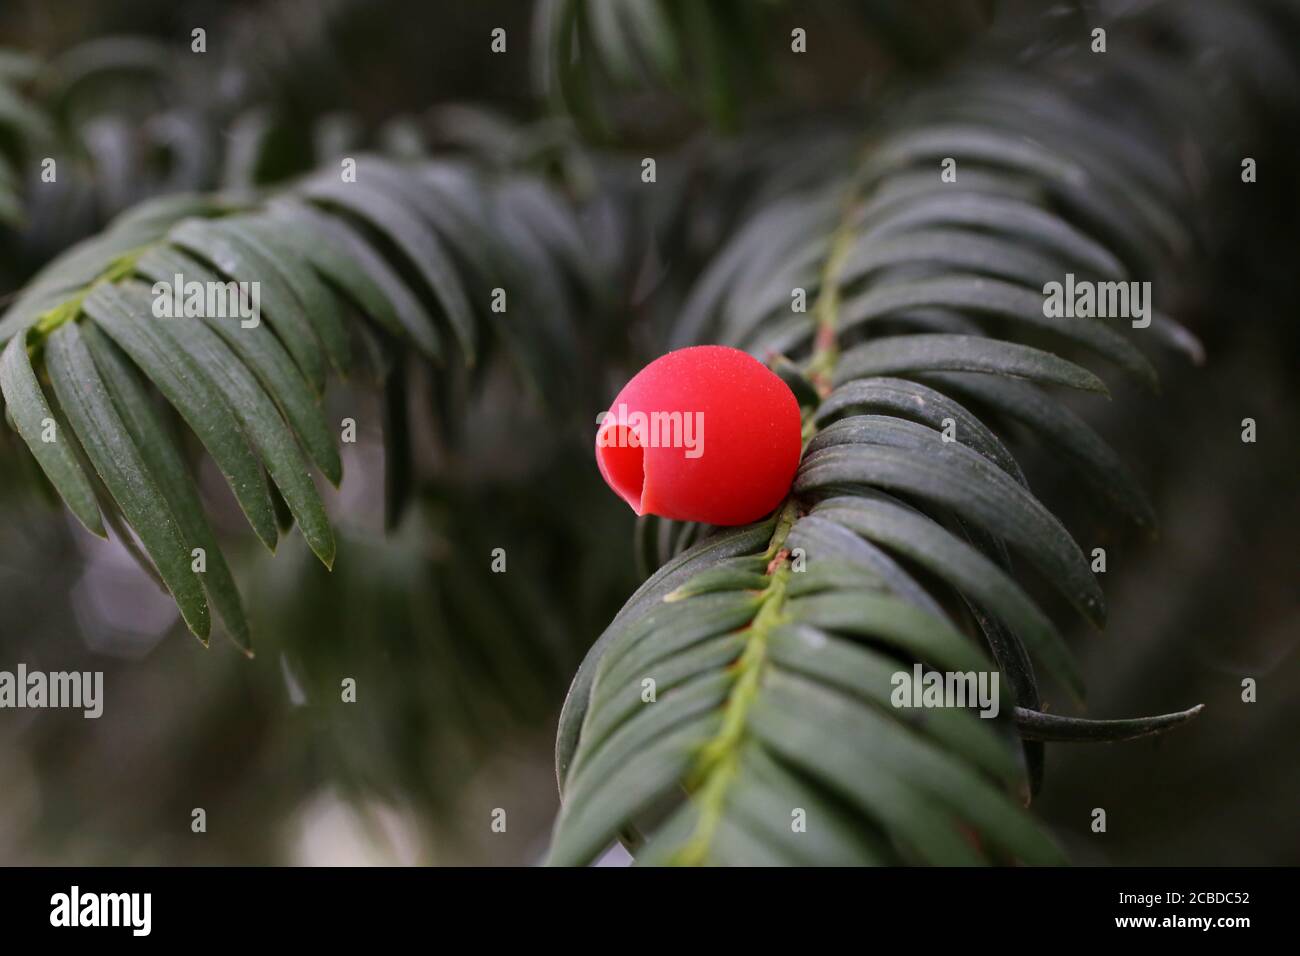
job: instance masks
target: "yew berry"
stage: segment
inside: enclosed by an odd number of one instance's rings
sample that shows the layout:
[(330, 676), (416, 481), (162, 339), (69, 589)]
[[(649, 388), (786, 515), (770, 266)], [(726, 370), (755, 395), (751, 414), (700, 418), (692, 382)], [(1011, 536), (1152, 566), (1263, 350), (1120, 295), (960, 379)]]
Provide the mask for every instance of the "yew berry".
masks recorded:
[(801, 450), (801, 417), (798, 402), (789, 387), (762, 363), (743, 351), (721, 346), (698, 346), (670, 352), (647, 365), (624, 386), (600, 420), (595, 449), (598, 466), (607, 484), (640, 515), (650, 514), (717, 525), (738, 525), (757, 520), (772, 511), (787, 494), (799, 462)]

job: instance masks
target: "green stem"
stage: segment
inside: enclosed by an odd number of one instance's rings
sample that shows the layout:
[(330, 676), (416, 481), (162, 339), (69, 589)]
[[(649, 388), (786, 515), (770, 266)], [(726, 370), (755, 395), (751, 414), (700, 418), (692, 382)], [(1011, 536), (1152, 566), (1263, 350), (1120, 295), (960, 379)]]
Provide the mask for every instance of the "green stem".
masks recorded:
[(40, 315), (29, 331), (28, 349), (34, 353), (42, 347), (45, 338), (59, 327), (78, 318), (85, 300), (93, 288), (102, 282), (118, 282), (134, 273), (137, 260), (149, 246), (145, 245), (132, 249), (113, 259), (103, 271), (88, 283), (77, 293)]
[(700, 814), (695, 831), (669, 862), (678, 865), (698, 865), (705, 860), (724, 810), (727, 791), (736, 774), (748, 716), (757, 696), (767, 657), (767, 634), (781, 621), (790, 566), (785, 542), (799, 514), (793, 500), (788, 500), (781, 510), (766, 555), (770, 562), (767, 570), (768, 582), (749, 630), (745, 649), (733, 667), (735, 681), (723, 707), (723, 723), (717, 734), (701, 748), (694, 767), (686, 782), (687, 789), (694, 793)]
[(837, 330), (841, 301), (840, 281), (845, 263), (855, 244), (854, 215), (857, 208), (856, 192), (851, 192), (842, 212), (839, 223), (831, 240), (829, 253), (821, 269), (818, 296), (813, 309), (816, 324), (813, 351), (805, 373), (823, 399), (830, 391), (834, 369), (840, 354), (837, 339)]
[(772, 572), (755, 617), (749, 629), (745, 650), (735, 664), (735, 681), (724, 707), (723, 723), (719, 731), (700, 751), (694, 768), (685, 785), (694, 794), (699, 817), (693, 834), (674, 855), (671, 861), (674, 865), (699, 865), (706, 861), (714, 836), (723, 816), (728, 790), (737, 774), (750, 711), (757, 699), (767, 660), (767, 638), (772, 629), (782, 622), (787, 581), (790, 573), (788, 557), (782, 556), (778, 567)]

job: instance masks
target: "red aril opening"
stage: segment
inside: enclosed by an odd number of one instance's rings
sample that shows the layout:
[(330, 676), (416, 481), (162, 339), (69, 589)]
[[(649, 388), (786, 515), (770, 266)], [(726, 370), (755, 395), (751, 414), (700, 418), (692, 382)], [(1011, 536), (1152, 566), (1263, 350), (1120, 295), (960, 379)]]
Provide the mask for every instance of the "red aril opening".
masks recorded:
[(613, 425), (600, 432), (600, 444), (597, 450), (598, 465), (608, 484), (640, 515), (644, 483), (644, 451), (637, 436), (633, 430), (624, 426)]

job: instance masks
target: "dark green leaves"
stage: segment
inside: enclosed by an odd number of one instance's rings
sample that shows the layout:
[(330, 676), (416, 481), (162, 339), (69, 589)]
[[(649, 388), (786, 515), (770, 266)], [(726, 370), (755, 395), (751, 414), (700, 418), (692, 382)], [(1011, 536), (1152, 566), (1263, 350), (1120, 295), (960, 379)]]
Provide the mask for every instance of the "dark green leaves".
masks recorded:
[(249, 627), (235, 583), (204, 512), (193, 478), (185, 463), (179, 446), (157, 413), (143, 380), (124, 355), (93, 326), (87, 325), (83, 336), (120, 416), (151, 476), (158, 485), (193, 559), (197, 548), (201, 556), (201, 580), (210, 603), (220, 616), (229, 635), (246, 651), (250, 650)]
[(624, 630), (659, 605), (671, 592), (714, 563), (741, 555), (753, 555), (765, 549), (773, 531), (773, 521), (749, 527), (724, 531), (698, 544), (662, 566), (632, 595), (604, 633), (593, 644), (572, 682), (561, 712), (557, 733), (556, 756), (557, 777), (563, 786), (586, 713), (596, 670), (606, 651)]
[(383, 236), (413, 264), (438, 301), (451, 324), (468, 361), (473, 362), (475, 355), (475, 323), (464, 287), (442, 242), (431, 225), (394, 194), (380, 185), (372, 185), (362, 177), (357, 183), (344, 183), (332, 176), (316, 178), (303, 186), (303, 195), (317, 202), (345, 210)]
[(206, 640), (210, 625), (208, 609), (199, 577), (192, 568), (192, 554), (163, 492), (114, 405), (76, 324), (66, 323), (48, 338), (46, 359), (55, 393), (91, 463), (138, 537), (178, 605), (189, 629), (202, 640)]
[(1029, 429), (1037, 439), (1075, 468), (1089, 485), (1143, 528), (1155, 529), (1155, 513), (1141, 486), (1110, 446), (1076, 414), (1055, 400), (1043, 390), (1030, 383), (989, 375), (953, 373), (927, 373), (926, 379), (950, 392), (971, 400)]
[(199, 365), (176, 347), (166, 324), (179, 320), (157, 320), (151, 314), (148, 298), (139, 294), (130, 299), (114, 286), (98, 286), (82, 304), (88, 316), (125, 351), (180, 413), (201, 440), (228, 481), (256, 534), (272, 550), (278, 538), (271, 500), (261, 468), (239, 426), (227, 398)]
[(1044, 316), (1042, 292), (988, 278), (955, 276), (947, 278), (884, 285), (843, 303), (839, 321), (842, 329), (907, 310), (926, 309), (950, 309), (974, 315), (994, 317), (1047, 332), (1052, 336), (1082, 347), (1110, 360), (1151, 387), (1155, 381), (1155, 371), (1140, 351), (1119, 333), (1099, 319), (1070, 317), (1048, 318)]
[[(574, 360), (573, 304), (593, 300), (596, 279), (570, 207), (545, 184), (518, 173), (489, 179), (471, 165), (429, 162), (417, 168), (366, 158), (355, 182), (328, 171), (259, 201), (177, 195), (147, 202), (47, 265), (0, 317), (0, 381), (9, 417), (70, 509), (90, 530), (103, 535), (96, 485), (81, 466), (79, 444), (111, 496), (110, 527), (129, 527), (145, 547), (143, 561), (173, 593), (191, 630), (206, 639), (209, 626), (205, 593), (233, 638), (246, 648), (249, 632), (231, 576), (206, 519), (193, 468), (154, 399), (159, 392), (211, 457), (257, 536), (271, 549), (294, 524), (327, 567), (335, 560), (335, 538), (312, 469), (336, 486), (343, 479), (337, 437), (322, 404), (330, 375), (351, 373), (354, 340), (365, 343), (375, 371), (387, 384), (389, 409), (405, 403), (404, 377), (388, 373), (407, 343), (429, 358), (443, 359), (446, 339), (455, 337), (466, 361), (507, 351), (520, 369), (552, 371), (526, 380), (550, 401), (555, 382), (571, 383)], [(527, 322), (489, 308), (498, 287)], [(60, 403), (50, 402), (40, 382), (48, 374)], [(401, 450), (406, 437), (388, 435), (387, 448)]]
[[(862, 864), (897, 862), (975, 863), (1003, 855), (1029, 862), (1057, 862), (1060, 852), (1008, 797), (1021, 777), (1005, 731), (1010, 702), (999, 725), (965, 710), (922, 712), (898, 708), (892, 699), (897, 674), (910, 674), (912, 660), (940, 668), (988, 672), (992, 665), (974, 643), (933, 613), (881, 591), (863, 592), (863, 573), (832, 552), (810, 553), (801, 572), (779, 557), (769, 573), (770, 554), (734, 554), (747, 532), (731, 533), (724, 548), (695, 547), (681, 565), (696, 568), (690, 579), (650, 602), (635, 598), (583, 666), (596, 672), (587, 687), (572, 689), (566, 710), (580, 693), (585, 699), (581, 732), (571, 762), (560, 756), (564, 807), (556, 826), (552, 864), (589, 863), (620, 834), (645, 844), (637, 855), (642, 862), (748, 864), (819, 862)], [(978, 830), (987, 849), (979, 850), (961, 835), (961, 821)], [(811, 594), (789, 597), (804, 576), (819, 578)], [(787, 542), (800, 541), (798, 520)], [(803, 813), (806, 830), (791, 824)]]
[(1095, 720), (1054, 715), (1017, 707), (1015, 718), (1021, 734), (1026, 740), (1072, 742), (1112, 742), (1136, 739), (1165, 733), (1195, 718), (1204, 709), (1204, 705), (1198, 705), (1187, 710), (1156, 716), (1127, 719)]
[(259, 283), (264, 311), (262, 318), (273, 327), (316, 392), (323, 392), (326, 376), (325, 356), (303, 304), (271, 262), (219, 224), (197, 219), (185, 220), (167, 235), (170, 243), (203, 259), (230, 280), (239, 283)]
[(776, 754), (824, 781), (828, 787), (853, 795), (868, 814), (886, 825), (892, 824), (926, 862), (941, 864), (981, 858), (973, 848), (958, 849), (944, 824), (949, 813), (975, 827), (983, 839), (1027, 863), (1047, 864), (1064, 862), (1061, 852), (1026, 815), (1003, 794), (956, 755), (946, 752), (897, 722), (850, 697), (803, 679), (776, 673), (754, 713), (756, 738), (770, 745)]
[(1082, 694), (1082, 683), (1072, 658), (1052, 623), (997, 564), (921, 513), (881, 496), (832, 497), (819, 505), (814, 511), (918, 563), (978, 603), (1006, 624), (1060, 678), (1077, 694)]
[[(324, 509), (310, 475), (310, 470), (290, 432), (275, 406), (248, 369), (201, 317), (165, 320), (156, 325), (172, 349), (195, 370), (213, 392), (220, 394), (251, 445), (255, 448), (312, 550), (326, 566), (332, 565), (334, 558), (334, 540)], [(138, 316), (150, 301), (148, 291), (141, 285), (127, 286), (123, 290)]]
[(796, 494), (823, 495), (847, 489), (873, 487), (913, 497), (944, 509), (1011, 543), (1036, 565), (1061, 592), (1098, 625), (1104, 622), (1104, 604), (1101, 592), (1078, 546), (1051, 513), (1012, 479), (978, 463), (969, 450), (941, 443), (936, 436), (931, 448), (925, 450), (876, 444), (841, 444), (814, 451), (805, 459), (795, 482)]
[[(312, 460), (332, 484), (338, 485), (342, 477), (342, 467), (334, 440), (316, 396), (270, 326), (263, 323), (250, 327), (237, 318), (212, 316), (208, 324), (244, 361), (279, 407)], [(220, 282), (222, 278), (182, 252), (165, 246), (155, 246), (141, 256), (135, 267), (144, 278), (170, 286), (176, 275), (181, 275), (185, 281)]]
[(1106, 394), (1106, 387), (1096, 376), (1079, 366), (1041, 350), (1022, 345), (970, 336), (937, 334), (933, 335), (900, 335), (868, 341), (846, 353), (841, 361), (836, 374), (837, 383), (870, 376), (885, 376), (937, 371), (956, 371), (993, 373)]
[(0, 357), (0, 388), (6, 403), (10, 419), (71, 511), (88, 530), (102, 537), (106, 536), (93, 490), (69, 444), (69, 437), (61, 433), (32, 368), (24, 334), (12, 339)]
[(296, 237), (297, 246), (310, 258), (320, 272), (331, 280), (380, 325), (395, 335), (409, 338), (426, 356), (436, 359), (441, 355), (442, 346), (434, 324), (415, 293), (409, 288), (383, 256), (340, 220), (301, 203), (277, 202), (269, 207), (273, 218)]

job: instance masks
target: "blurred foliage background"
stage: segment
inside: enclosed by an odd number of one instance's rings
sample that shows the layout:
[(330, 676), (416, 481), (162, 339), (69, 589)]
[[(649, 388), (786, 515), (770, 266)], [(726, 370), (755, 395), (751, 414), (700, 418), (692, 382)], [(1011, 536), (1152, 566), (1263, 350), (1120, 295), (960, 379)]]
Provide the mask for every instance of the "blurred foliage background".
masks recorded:
[[(693, 280), (765, 196), (853, 156), (863, 116), (970, 61), (996, 71), (1086, 43), (1091, 25), (1142, 16), (1151, 3), (704, 3), (688, 69), (628, 90), (617, 70), (581, 78), (548, 24), (559, 4), (302, 0), (259, 3), (71, 0), (5, 3), (0, 16), (0, 118), (0, 199), (0, 292), (13, 292), (51, 257), (150, 195), (271, 185), (362, 148), (402, 157), (447, 152), (548, 178), (576, 203), (600, 298), (580, 324), (587, 367), (572, 369), (572, 402), (542, 406), (503, 363), (436, 378), (415, 368), (400, 411), (411, 428), (412, 496), (398, 527), (385, 533), (383, 400), (360, 385), (330, 391), (331, 418), (355, 417), (361, 440), (344, 448), (346, 481), (328, 503), (341, 539), (335, 571), (325, 573), (295, 537), (272, 559), (244, 532), (224, 535), (255, 629), (252, 661), (221, 640), (205, 650), (185, 634), (173, 605), (116, 545), (94, 540), (51, 502), (12, 432), (0, 429), (0, 669), (104, 670), (107, 701), (99, 721), (60, 711), (0, 711), (0, 863), (536, 863), (558, 806), (552, 760), (555, 718), (577, 661), (638, 582), (631, 514), (602, 486), (590, 456), (595, 414), (631, 371), (667, 348)], [(1300, 332), (1295, 316), (1296, 182), (1295, 93), (1263, 58), (1256, 112), (1232, 117), (1164, 116), (1172, 140), (1199, 123), (1264, 134), (1258, 183), (1227, 190), (1198, 215), (1205, 268), (1173, 311), (1206, 345), (1204, 367), (1162, 366), (1162, 396), (1123, 395), (1086, 415), (1132, 465), (1154, 500), (1163, 533), (1153, 542), (1104, 530), (1085, 502), (1067, 502), (1062, 517), (1081, 541), (1105, 542), (1110, 623), (1104, 635), (1075, 634), (1095, 716), (1134, 716), (1207, 703), (1203, 717), (1177, 734), (1123, 744), (1054, 746), (1038, 810), (1079, 863), (1300, 863), (1300, 768), (1293, 731), (1300, 722), (1300, 619), (1296, 571)], [(1180, 45), (1156, 31), (1144, 39), (1167, 55), (1214, 60), (1215, 35), (1207, 29)], [(1062, 465), (1043, 456), (1024, 468), (1049, 499)], [(647, 191), (638, 178), (642, 155), (659, 157), (659, 183)], [(786, 55), (792, 24), (809, 30), (810, 54)], [(1109, 833), (1088, 832), (1089, 812), (1107, 807)], [(40, 182), (39, 160), (58, 157), (58, 182)], [(1259, 681), (1259, 703), (1240, 703), (1242, 677)], [(1259, 421), (1259, 443), (1240, 443), (1240, 420)], [(193, 28), (206, 29), (207, 53), (189, 51)], [(507, 53), (491, 52), (491, 30), (506, 29)], [(507, 550), (507, 573), (491, 572), (493, 548)], [(357, 703), (340, 701), (343, 679), (357, 680)], [(207, 833), (191, 832), (191, 810), (206, 810)], [(507, 832), (490, 830), (493, 809), (508, 811)], [(1236, 179), (1235, 169), (1194, 172)]]

